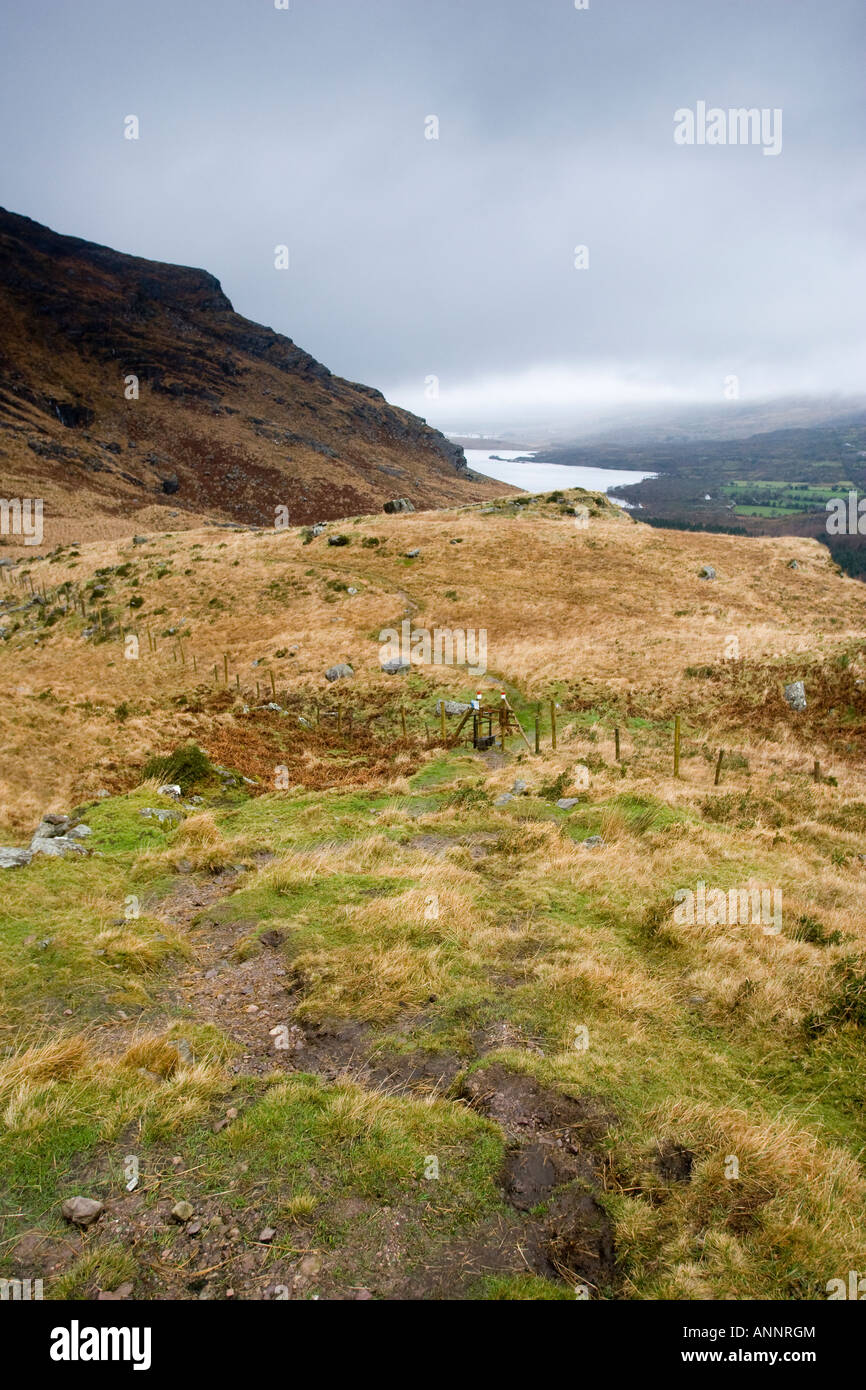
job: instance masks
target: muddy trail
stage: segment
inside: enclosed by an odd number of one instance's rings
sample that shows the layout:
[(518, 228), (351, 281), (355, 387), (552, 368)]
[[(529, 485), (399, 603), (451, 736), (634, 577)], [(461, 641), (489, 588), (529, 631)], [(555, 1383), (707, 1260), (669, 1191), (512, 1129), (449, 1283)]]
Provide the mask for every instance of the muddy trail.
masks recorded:
[[(454, 1105), (470, 1106), (500, 1127), (505, 1147), (499, 1210), (469, 1225), (458, 1238), (409, 1255), (400, 1236), (411, 1208), (382, 1207), (357, 1199), (333, 1203), (333, 1217), (370, 1218), (361, 1224), (376, 1234), (376, 1279), (369, 1276), (369, 1250), (349, 1243), (333, 1253), (317, 1247), (313, 1228), (297, 1221), (291, 1228), (290, 1249), (271, 1243), (264, 1200), (257, 1206), (255, 1190), (241, 1215), (212, 1194), (197, 1190), (195, 1173), (176, 1155), (166, 1154), (164, 1172), (150, 1174), (137, 1189), (106, 1202), (108, 1221), (67, 1241), (58, 1266), (68, 1264), (69, 1250), (95, 1239), (110, 1223), (111, 1237), (135, 1248), (149, 1298), (324, 1298), (451, 1299), (469, 1297), (485, 1276), (535, 1274), (570, 1284), (581, 1298), (612, 1290), (617, 1278), (613, 1230), (600, 1202), (607, 1158), (603, 1140), (613, 1118), (594, 1099), (567, 1097), (483, 1057), (505, 1046), (535, 1047), (504, 1022), (473, 1035), (474, 1055), (384, 1051), (372, 1028), (349, 1019), (300, 1024), (295, 1016), (300, 990), (282, 950), (284, 932), (274, 928), (260, 935), (261, 948), (243, 959), (237, 948), (259, 925), (251, 919), (224, 921), (217, 908), (243, 884), (246, 869), (235, 865), (207, 876), (183, 875), (155, 911), (167, 925), (185, 936), (191, 953), (157, 997), (157, 1005), (135, 1023), (112, 1024), (98, 1031), (97, 1050), (125, 1048), (143, 1034), (170, 1027), (181, 1064), (195, 1063), (194, 1049), (182, 1035), (183, 1024), (215, 1024), (240, 1050), (224, 1064), (240, 1078), (283, 1071), (310, 1073), (329, 1083), (341, 1077), (392, 1096), (435, 1095)], [(172, 1199), (158, 1196), (163, 1182), (174, 1193), (182, 1186), (195, 1217), (183, 1223), (180, 1261), (160, 1246), (159, 1233), (172, 1218)], [(224, 1096), (211, 1126), (218, 1133), (237, 1119), (250, 1095), (241, 1085)], [(356, 1262), (368, 1269), (367, 1283), (358, 1285), (344, 1275)], [(416, 1012), (403, 1021), (407, 1032), (420, 1022)], [(98, 1176), (94, 1166), (80, 1174), (83, 1183)]]

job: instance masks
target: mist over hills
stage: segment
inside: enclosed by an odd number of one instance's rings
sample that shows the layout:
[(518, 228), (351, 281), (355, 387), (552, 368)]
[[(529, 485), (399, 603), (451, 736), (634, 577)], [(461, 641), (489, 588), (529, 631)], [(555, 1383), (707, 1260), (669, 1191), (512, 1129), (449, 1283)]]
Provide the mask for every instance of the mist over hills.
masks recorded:
[(152, 262), (55, 232), (23, 216), (0, 209), (0, 467), (5, 495), (44, 497), (47, 541), (122, 535), (133, 527), (162, 529), (214, 520), (273, 526), (276, 507), (285, 507), (294, 524), (378, 509), (390, 496), (407, 495), (418, 508), (479, 500), (504, 488), (469, 473), (462, 450), (418, 417), (389, 404), (378, 390), (341, 379), (287, 338), (236, 313), (216, 278), (203, 270)]

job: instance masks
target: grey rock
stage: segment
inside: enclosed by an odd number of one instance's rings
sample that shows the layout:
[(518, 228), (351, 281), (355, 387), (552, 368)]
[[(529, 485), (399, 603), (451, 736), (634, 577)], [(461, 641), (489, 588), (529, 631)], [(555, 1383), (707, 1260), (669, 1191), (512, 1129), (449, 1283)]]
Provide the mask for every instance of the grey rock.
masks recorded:
[(589, 849), (599, 847), (604, 844), (603, 838), (599, 835), (591, 835), (581, 842), (583, 848)]
[(79, 824), (72, 828), (68, 833), (67, 838), (79, 840), (88, 838), (93, 832), (90, 826), (83, 824)]
[(64, 1218), (68, 1221), (84, 1229), (97, 1220), (104, 1210), (104, 1205), (101, 1201), (79, 1195), (65, 1200), (62, 1204), (61, 1211)]
[(402, 497), (386, 501), (383, 506), (383, 511), (389, 514), (415, 512), (414, 504), (408, 498)]
[(133, 545), (140, 545), (144, 544), (148, 542), (148, 536), (135, 535), (133, 538)]
[(174, 823), (177, 819), (177, 813), (170, 809), (145, 807), (140, 810), (139, 814), (145, 818), (155, 818), (161, 823)]
[(194, 1215), (194, 1208), (188, 1201), (182, 1200), (177, 1202), (172, 1209), (171, 1214), (177, 1221), (183, 1224), (191, 1220)]
[(716, 570), (710, 565), (704, 565), (700, 571), (699, 578), (706, 580), (714, 580), (716, 577)]
[[(444, 701), (444, 711), (448, 715), (461, 715), (472, 709), (472, 704), (457, 701)], [(435, 713), (440, 715), (443, 703), (440, 699), (436, 704)]]
[(178, 784), (164, 784), (158, 788), (158, 793), (175, 799), (179, 799), (182, 793), (181, 788)]
[(420, 554), (420, 548), (415, 548), (405, 553), (405, 558), (417, 558)]
[(799, 712), (805, 710), (807, 706), (806, 696), (804, 682), (799, 680), (785, 685), (784, 690), (784, 697), (789, 706), (794, 710)]
[(561, 798), (556, 803), (557, 807), (564, 810), (569, 810), (579, 803), (579, 798)]
[(25, 866), (29, 864), (32, 858), (32, 851), (24, 849), (20, 849), (8, 847), (0, 847), (0, 868), (9, 868)]
[(515, 795), (524, 794), (527, 790), (527, 785), (525, 781), (521, 779), (516, 779), (513, 784), (511, 790)]
[(276, 1234), (276, 1230), (270, 1227), (266, 1227), (259, 1233), (259, 1241), (266, 1244), (272, 1242)]
[(329, 546), (340, 547), (350, 545), (350, 538), (342, 533), (339, 533), (334, 535), (329, 536), (327, 542)]
[(406, 672), (410, 670), (410, 664), (405, 662), (399, 657), (394, 657), (381, 664), (381, 670), (387, 674), (396, 674)]
[(325, 673), (326, 679), (331, 682), (346, 678), (350, 678), (354, 676), (354, 669), (347, 663), (340, 663), (329, 668)]
[(30, 849), (34, 855), (42, 854), (48, 857), (62, 857), (70, 853), (87, 854), (86, 848), (75, 839), (63, 835), (51, 837), (35, 837), (31, 842)]
[(189, 1042), (185, 1038), (180, 1038), (173, 1041), (173, 1045), (179, 1056), (182, 1062), (188, 1065), (194, 1064), (194, 1055)]
[(788, 562), (788, 568), (795, 570), (799, 569), (799, 562), (795, 559), (793, 559)]
[(494, 806), (501, 806), (510, 803), (514, 798), (511, 793), (504, 793), (495, 799)]
[(34, 834), (33, 839), (46, 839), (66, 835), (70, 826), (70, 821), (68, 817), (54, 814), (45, 814), (42, 819)]

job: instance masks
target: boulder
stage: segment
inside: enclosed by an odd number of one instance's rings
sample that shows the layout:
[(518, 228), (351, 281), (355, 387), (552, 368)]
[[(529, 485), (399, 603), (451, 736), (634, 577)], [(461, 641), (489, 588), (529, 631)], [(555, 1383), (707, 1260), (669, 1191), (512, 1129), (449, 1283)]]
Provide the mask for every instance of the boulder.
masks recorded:
[(402, 497), (386, 501), (383, 506), (384, 512), (390, 514), (415, 512), (414, 504), (408, 498)]
[(807, 706), (804, 682), (799, 680), (785, 685), (784, 690), (784, 697), (789, 706), (794, 710), (799, 712), (805, 710)]
[(569, 810), (579, 803), (579, 798), (560, 798), (555, 804), (560, 809)]
[(61, 1211), (64, 1218), (68, 1221), (80, 1227), (85, 1228), (91, 1225), (102, 1213), (105, 1205), (99, 1200), (77, 1195), (62, 1202)]
[(420, 554), (420, 548), (415, 548), (406, 552), (404, 557), (413, 559), (418, 557)]
[(30, 863), (32, 856), (32, 851), (30, 850), (7, 847), (0, 847), (0, 868), (8, 868), (25, 866)]
[(77, 840), (70, 836), (58, 835), (51, 837), (43, 837), (35, 836), (31, 842), (30, 849), (33, 855), (42, 854), (48, 857), (62, 857), (70, 853), (86, 854), (88, 850)]
[(347, 663), (341, 663), (328, 668), (325, 673), (326, 679), (331, 682), (346, 678), (350, 678), (354, 676), (354, 669)]
[(34, 833), (33, 839), (44, 839), (67, 835), (71, 822), (69, 818), (58, 814), (46, 813)]
[(714, 580), (716, 577), (716, 570), (710, 565), (704, 565), (699, 574), (699, 578), (705, 580)]
[(395, 674), (410, 671), (410, 664), (403, 661), (401, 657), (394, 657), (381, 664), (381, 670), (388, 674)]
[[(471, 703), (445, 700), (444, 703), (444, 708), (446, 715), (461, 715), (472, 709)], [(436, 702), (435, 712), (438, 716), (441, 713), (443, 702), (440, 700)]]
[(514, 799), (512, 793), (504, 793), (494, 800), (494, 806), (502, 806), (507, 804)]
[(176, 784), (164, 784), (158, 788), (158, 793), (162, 795), (168, 796), (178, 800), (182, 794), (180, 785)]

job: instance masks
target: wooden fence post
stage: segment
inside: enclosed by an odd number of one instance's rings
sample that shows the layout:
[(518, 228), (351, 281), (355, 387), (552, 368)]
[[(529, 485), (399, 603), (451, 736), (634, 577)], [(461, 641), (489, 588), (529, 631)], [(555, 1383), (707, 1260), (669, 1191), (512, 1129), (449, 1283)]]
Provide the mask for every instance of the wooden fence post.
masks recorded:
[(714, 784), (717, 787), (720, 783), (721, 774), (724, 755), (724, 750), (720, 749), (715, 769)]
[(550, 707), (552, 748), (555, 752), (557, 746), (556, 704), (554, 700), (550, 700)]
[(540, 706), (537, 705), (535, 715), (535, 754), (540, 755)]
[(621, 759), (620, 740), (620, 731), (617, 726), (614, 731), (615, 737), (615, 759), (618, 763)]

